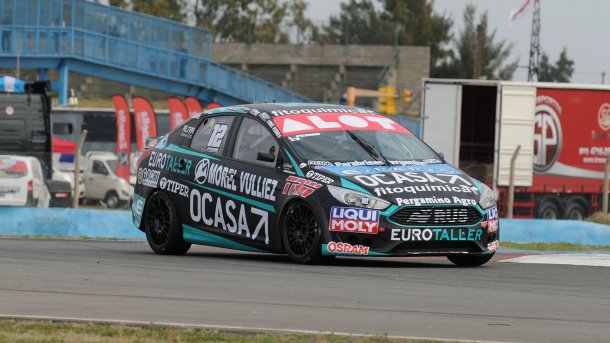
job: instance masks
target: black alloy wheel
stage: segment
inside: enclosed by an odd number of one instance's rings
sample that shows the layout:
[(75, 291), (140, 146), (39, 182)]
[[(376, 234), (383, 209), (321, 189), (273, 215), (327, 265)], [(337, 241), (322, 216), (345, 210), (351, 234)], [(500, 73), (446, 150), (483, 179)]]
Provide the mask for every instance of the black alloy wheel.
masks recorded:
[(485, 255), (452, 255), (446, 256), (450, 261), (456, 265), (462, 267), (473, 267), (482, 265), (488, 262), (493, 257), (495, 253)]
[(304, 264), (315, 264), (325, 261), (332, 260), (332, 256), (322, 256), (321, 251), (321, 229), (311, 208), (306, 204), (302, 202), (293, 202), (287, 209), (283, 218), (282, 227), (282, 239), (286, 252), (293, 261)]
[(167, 255), (183, 255), (188, 251), (191, 245), (185, 242), (183, 238), (181, 226), (177, 217), (177, 213), (170, 198), (164, 192), (157, 192), (152, 194), (146, 204), (144, 220), (145, 230), (148, 243), (152, 250), (158, 254)]

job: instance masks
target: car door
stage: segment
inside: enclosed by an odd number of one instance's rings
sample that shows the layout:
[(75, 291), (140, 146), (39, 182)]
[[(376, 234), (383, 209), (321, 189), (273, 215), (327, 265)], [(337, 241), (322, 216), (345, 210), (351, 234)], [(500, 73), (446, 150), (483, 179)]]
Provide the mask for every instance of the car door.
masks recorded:
[(40, 163), (38, 159), (33, 159), (32, 161), (33, 169), (32, 167), (33, 174), (34, 196), (38, 201), (37, 205), (44, 208), (49, 207), (50, 199), (50, 194), (47, 187), (45, 178), (42, 172), (42, 168)]
[(105, 196), (105, 192), (107, 184), (107, 177), (109, 173), (103, 161), (99, 160), (93, 160), (91, 166), (91, 170), (87, 174), (85, 180), (85, 186), (86, 190), (87, 198), (92, 199), (103, 199)]
[(281, 248), (281, 240), (277, 226), (277, 199), (287, 175), (277, 167), (281, 147), (269, 127), (258, 119), (249, 117), (244, 117), (236, 131), (234, 141), (230, 148), (230, 162), (237, 171), (237, 190), (239, 195), (243, 197), (243, 203), (251, 208), (248, 214), (248, 221), (253, 239), (257, 243)]

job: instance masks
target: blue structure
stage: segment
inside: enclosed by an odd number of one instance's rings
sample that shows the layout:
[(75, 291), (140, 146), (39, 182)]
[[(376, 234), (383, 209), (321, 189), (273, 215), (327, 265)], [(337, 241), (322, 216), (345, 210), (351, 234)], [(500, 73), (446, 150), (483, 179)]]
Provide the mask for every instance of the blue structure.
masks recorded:
[(0, 5), (0, 67), (34, 68), (39, 70), (40, 79), (45, 79), (49, 68), (59, 69), (59, 105), (67, 105), (68, 87), (68, 72), (74, 72), (186, 96), (193, 96), (204, 101), (217, 101), (224, 105), (269, 101), (288, 102), (310, 102), (306, 98), (269, 82), (209, 60), (212, 36), (209, 31), (167, 20), (81, 0), (1, 0)]

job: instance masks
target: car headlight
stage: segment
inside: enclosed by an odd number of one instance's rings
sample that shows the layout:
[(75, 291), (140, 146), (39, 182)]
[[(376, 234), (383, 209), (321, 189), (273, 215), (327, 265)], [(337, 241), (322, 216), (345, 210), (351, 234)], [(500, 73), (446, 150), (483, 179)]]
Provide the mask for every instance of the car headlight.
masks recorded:
[(482, 185), (482, 191), (479, 200), (479, 205), (482, 209), (486, 209), (495, 205), (495, 198), (492, 190), (487, 186), (483, 184)]
[(367, 208), (372, 209), (381, 210), (385, 209), (390, 206), (390, 202), (384, 200), (380, 198), (369, 195), (356, 191), (336, 186), (328, 185), (328, 188), (332, 196), (339, 201), (345, 204), (353, 206)]

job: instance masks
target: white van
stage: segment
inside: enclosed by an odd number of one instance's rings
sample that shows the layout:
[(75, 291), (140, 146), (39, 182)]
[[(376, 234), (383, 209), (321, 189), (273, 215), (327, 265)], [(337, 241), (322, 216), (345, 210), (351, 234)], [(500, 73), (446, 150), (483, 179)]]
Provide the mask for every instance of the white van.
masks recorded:
[(85, 182), (85, 198), (88, 200), (97, 200), (102, 201), (110, 208), (116, 208), (127, 204), (133, 193), (133, 189), (128, 182), (118, 177), (114, 172), (116, 168), (117, 160), (117, 155), (111, 152), (91, 151), (86, 154), (86, 166), (84, 178)]
[(49, 207), (50, 195), (43, 173), (40, 161), (34, 157), (9, 155), (0, 155), (0, 206), (20, 206)]

